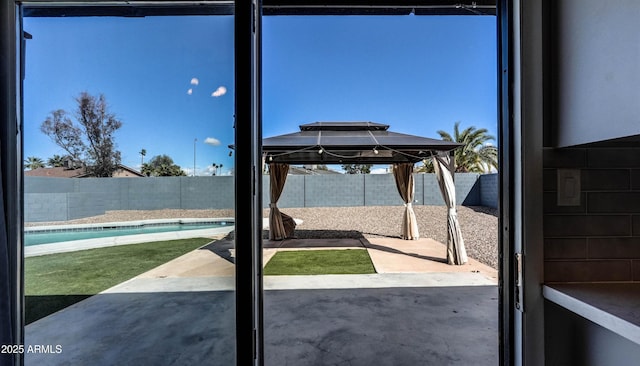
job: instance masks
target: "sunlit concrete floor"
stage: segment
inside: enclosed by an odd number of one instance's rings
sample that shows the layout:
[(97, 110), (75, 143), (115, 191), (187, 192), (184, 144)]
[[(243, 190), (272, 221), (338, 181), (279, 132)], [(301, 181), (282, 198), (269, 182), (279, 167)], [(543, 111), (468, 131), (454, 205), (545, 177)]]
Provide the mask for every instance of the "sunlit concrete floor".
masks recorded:
[[(392, 272), (369, 275), (269, 276), (264, 278), (264, 320), (265, 364), (269, 366), (300, 365), (457, 365), (492, 366), (498, 364), (498, 290), (492, 275), (475, 270), (460, 272)], [(25, 365), (234, 365), (235, 300), (233, 290), (234, 278), (219, 273), (215, 275), (169, 276), (166, 266), (163, 271), (142, 275), (31, 324), (26, 327), (25, 345), (61, 345), (61, 354), (25, 354)], [(379, 242), (374, 249), (396, 255), (412, 250), (386, 249)], [(410, 259), (435, 260), (428, 256), (411, 253)], [(185, 258), (175, 261), (185, 268)], [(201, 255), (195, 259), (202, 265)]]

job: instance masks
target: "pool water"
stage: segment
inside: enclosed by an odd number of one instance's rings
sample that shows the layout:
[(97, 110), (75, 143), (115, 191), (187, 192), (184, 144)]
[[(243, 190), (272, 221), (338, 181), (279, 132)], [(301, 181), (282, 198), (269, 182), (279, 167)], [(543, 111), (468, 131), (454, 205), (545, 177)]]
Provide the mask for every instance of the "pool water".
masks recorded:
[(154, 233), (172, 232), (177, 231), (218, 228), (233, 225), (233, 222), (219, 221), (214, 222), (199, 223), (189, 224), (185, 223), (179, 224), (164, 224), (132, 226), (112, 227), (77, 229), (70, 229), (55, 231), (31, 232), (25, 232), (24, 237), (24, 245), (27, 246), (87, 239)]

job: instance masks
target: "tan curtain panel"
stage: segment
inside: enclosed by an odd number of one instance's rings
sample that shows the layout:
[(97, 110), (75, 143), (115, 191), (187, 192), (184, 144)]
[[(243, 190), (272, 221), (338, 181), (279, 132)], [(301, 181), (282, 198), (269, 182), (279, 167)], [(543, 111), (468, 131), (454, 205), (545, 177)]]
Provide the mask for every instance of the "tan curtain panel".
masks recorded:
[(447, 242), (447, 260), (449, 264), (456, 265), (461, 265), (467, 263), (467, 256), (463, 238), (457, 216), (455, 187), (453, 177), (453, 173), (455, 169), (452, 157), (447, 154), (440, 154), (434, 157), (434, 168), (441, 192), (448, 209), (447, 218), (448, 237)]
[(269, 217), (269, 240), (282, 240), (288, 237), (292, 236), (295, 226), (295, 222), (291, 217), (280, 212), (277, 206), (277, 202), (283, 190), (289, 169), (289, 164), (271, 163), (269, 164), (270, 182), (270, 202), (269, 206), (270, 210)]
[(412, 205), (414, 194), (413, 163), (397, 163), (393, 165), (393, 172), (397, 189), (405, 204), (401, 229), (401, 238), (407, 240), (415, 240), (419, 239), (419, 232), (416, 217)]

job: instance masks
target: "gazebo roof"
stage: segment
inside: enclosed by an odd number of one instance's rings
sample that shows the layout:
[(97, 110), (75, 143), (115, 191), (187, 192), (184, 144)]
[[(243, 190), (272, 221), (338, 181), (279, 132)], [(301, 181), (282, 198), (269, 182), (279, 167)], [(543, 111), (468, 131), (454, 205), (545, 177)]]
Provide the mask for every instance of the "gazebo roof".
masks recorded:
[(298, 126), (301, 131), (262, 139), (262, 151), (269, 163), (304, 164), (312, 163), (321, 164), (346, 164), (350, 162), (364, 164), (385, 164), (409, 162), (417, 162), (437, 153), (451, 151), (463, 145), (459, 143), (388, 131), (389, 125), (371, 122), (316, 122)]

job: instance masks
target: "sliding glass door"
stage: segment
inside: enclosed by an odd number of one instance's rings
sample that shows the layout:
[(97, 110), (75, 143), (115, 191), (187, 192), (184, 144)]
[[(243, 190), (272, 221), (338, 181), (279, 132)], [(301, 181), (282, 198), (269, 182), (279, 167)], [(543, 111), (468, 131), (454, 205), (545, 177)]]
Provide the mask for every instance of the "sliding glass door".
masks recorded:
[[(171, 361), (183, 364), (246, 364), (259, 361), (258, 333), (261, 310), (260, 262), (254, 254), (262, 222), (254, 214), (261, 193), (255, 189), (261, 178), (255, 173), (259, 154), (259, 118), (256, 16), (257, 4), (238, 4), (231, 1), (119, 2), (69, 2), (33, 1), (3, 4), (3, 48), (16, 62), (2, 62), (8, 116), (3, 116), (3, 243), (3, 289), (2, 318), (7, 330), (2, 344), (23, 344), (25, 351), (7, 357), (8, 362), (35, 364), (151, 362), (158, 364)], [(45, 345), (33, 353), (32, 344)]]
[[(262, 133), (261, 76), (261, 15), (425, 14), (477, 13), (496, 6), (496, 1), (480, 1), (467, 5), (446, 1), (418, 1), (416, 8), (398, 7), (390, 2), (338, 2), (331, 6), (318, 1), (308, 5), (293, 5), (285, 1), (170, 1), (4, 1), (0, 13), (0, 47), (6, 57), (0, 59), (0, 132), (2, 199), (0, 234), (0, 311), (2, 344), (24, 344), (32, 325), (45, 324), (48, 315), (25, 326), (24, 313), (25, 299), (48, 300), (87, 296), (83, 301), (64, 309), (78, 308), (101, 297), (123, 300), (113, 315), (144, 313), (141, 303), (162, 294), (163, 319), (173, 318), (174, 322), (157, 325), (167, 330), (151, 335), (142, 317), (134, 318), (147, 335), (137, 340), (133, 347), (157, 348), (156, 340), (169, 333), (182, 343), (159, 350), (156, 356), (173, 349), (184, 359), (204, 354), (211, 363), (223, 352), (223, 360), (238, 364), (263, 364), (262, 269), (262, 180), (261, 143)], [(233, 275), (222, 280), (203, 277), (195, 281), (202, 287), (180, 286), (181, 279), (165, 273), (153, 278), (128, 277), (139, 284), (146, 281), (149, 286), (125, 289), (120, 282), (103, 295), (101, 290), (61, 293), (30, 293), (28, 267), (36, 256), (26, 255), (25, 234), (35, 222), (51, 224), (94, 217), (117, 211), (158, 211), (167, 210), (230, 210), (221, 215), (207, 214), (206, 218), (233, 218), (233, 229), (221, 237), (210, 237), (212, 246), (195, 249), (207, 260), (213, 258), (221, 267), (204, 265), (205, 269), (233, 267)], [(497, 1), (499, 51), (501, 170), (500, 184), (501, 326), (502, 363), (520, 360), (520, 349), (515, 349), (513, 340), (521, 331), (521, 320), (515, 324), (513, 266), (514, 223), (521, 218), (514, 214), (514, 206), (521, 198), (509, 192), (514, 176), (521, 173), (514, 157), (516, 126), (510, 109), (520, 102), (520, 94), (514, 92), (509, 81), (518, 77), (512, 49), (520, 29), (520, 2)], [(145, 176), (118, 178), (66, 178), (74, 183), (34, 184), (47, 178), (27, 176), (25, 168), (59, 164), (57, 156), (72, 155), (58, 145), (41, 128), (46, 119), (77, 122), (78, 101), (85, 91), (99, 99), (104, 93), (107, 108), (123, 124), (114, 135), (124, 175), (129, 167)], [(91, 38), (84, 30), (70, 36), (87, 40), (72, 52), (64, 36), (44, 55), (35, 44), (50, 37), (51, 24), (36, 33), (36, 22), (61, 21), (64, 29), (64, 17), (73, 22), (85, 20), (93, 27), (110, 18), (124, 23), (149, 25), (155, 21), (186, 21), (167, 33), (165, 25), (155, 29), (164, 36), (132, 45), (129, 41), (152, 35), (155, 31), (136, 31), (109, 24)], [(159, 155), (167, 155), (186, 174), (181, 177), (154, 177), (152, 166), (141, 170)], [(187, 47), (195, 42), (203, 49), (228, 57), (220, 63), (204, 56), (188, 61)], [(204, 310), (194, 321), (179, 321), (186, 304), (199, 297)], [(42, 334), (54, 353), (59, 345), (69, 358), (74, 345)], [(61, 77), (56, 83), (34, 83), (39, 67), (45, 75)], [(218, 295), (227, 300), (222, 317), (208, 318), (214, 313)], [(112, 85), (113, 92), (88, 84), (95, 76)], [(2, 359), (19, 364), (28, 355), (17, 352)], [(220, 330), (222, 342), (207, 333), (208, 323)], [(99, 179), (114, 181), (105, 187), (92, 191)], [(185, 64), (161, 68), (169, 60), (185, 60)], [(106, 41), (116, 51), (109, 53), (99, 45)], [(151, 182), (148, 188), (135, 187), (138, 180)], [(86, 326), (96, 319), (79, 317), (81, 325)], [(120, 71), (108, 75), (103, 71), (119, 65)], [(201, 20), (213, 28), (194, 28)], [(101, 63), (102, 70), (81, 74)], [(52, 67), (56, 64), (67, 68), (66, 74)], [(125, 189), (117, 179), (132, 181)], [(125, 221), (161, 220), (141, 217)], [(188, 347), (207, 345), (191, 353)], [(47, 361), (56, 360), (55, 354), (47, 354)], [(70, 90), (60, 89), (63, 85), (76, 85)], [(166, 287), (151, 286), (165, 280)], [(136, 305), (125, 304), (137, 296)], [(58, 316), (65, 311), (55, 311), (49, 316)], [(165, 97), (170, 90), (176, 97)], [(45, 214), (45, 207), (56, 208)], [(219, 28), (218, 20), (227, 25)], [(526, 29), (537, 29), (533, 23)]]

